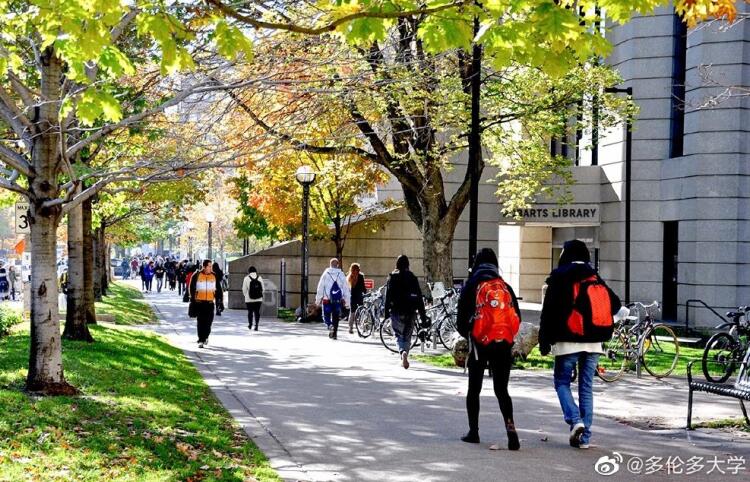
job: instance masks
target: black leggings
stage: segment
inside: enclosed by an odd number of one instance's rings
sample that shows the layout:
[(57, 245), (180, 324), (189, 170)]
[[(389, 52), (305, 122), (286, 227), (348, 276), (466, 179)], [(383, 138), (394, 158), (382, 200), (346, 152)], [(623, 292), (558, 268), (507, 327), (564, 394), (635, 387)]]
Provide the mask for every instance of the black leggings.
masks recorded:
[(246, 302), (246, 306), (248, 311), (248, 327), (251, 327), (253, 324), (253, 318), (255, 318), (255, 326), (257, 329), (260, 318), (260, 311), (262, 302)]
[[(485, 347), (481, 346), (474, 347), (478, 354), (470, 353), (468, 361), (469, 381), (466, 403), (470, 431), (478, 433), (478, 423), (480, 407), (480, 396), (485, 370), (488, 364), (492, 371), (494, 391), (498, 401), (506, 425), (513, 420), (513, 412), (512, 401), (508, 391), (508, 383), (512, 361), (511, 350), (511, 344), (504, 342), (494, 342)], [(474, 357), (478, 356), (478, 360)]]

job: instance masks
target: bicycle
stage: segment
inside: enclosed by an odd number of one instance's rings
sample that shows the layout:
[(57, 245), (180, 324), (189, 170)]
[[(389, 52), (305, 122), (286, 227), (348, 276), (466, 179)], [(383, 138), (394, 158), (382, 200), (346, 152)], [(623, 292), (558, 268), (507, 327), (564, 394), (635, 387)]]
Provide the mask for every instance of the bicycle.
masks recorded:
[(433, 305), (426, 309), (428, 317), (432, 320), (438, 320), (431, 324), (432, 332), (432, 338), (441, 344), (448, 350), (452, 349), (451, 339), (453, 335), (457, 330), (456, 324), (458, 296), (458, 291), (452, 287), (447, 293), (439, 298), (437, 303), (433, 303)]
[(657, 312), (659, 308), (659, 303), (655, 301), (648, 305), (638, 302), (625, 305), (637, 314), (633, 316), (628, 316), (625, 320), (616, 323), (612, 338), (603, 344), (604, 354), (600, 359), (597, 371), (599, 378), (606, 382), (613, 382), (620, 378), (631, 363), (642, 366), (648, 373), (657, 378), (662, 378), (671, 374), (677, 364), (679, 355), (679, 343), (675, 334), (670, 327), (662, 323), (656, 323), (651, 311)]
[(367, 338), (376, 330), (380, 330), (380, 325), (383, 323), (382, 316), (384, 309), (384, 294), (385, 286), (382, 286), (374, 291), (365, 295), (362, 305), (358, 307), (355, 313), (355, 324), (358, 335), (362, 338)]
[(716, 383), (724, 383), (741, 363), (750, 345), (750, 320), (748, 316), (750, 308), (746, 306), (741, 306), (735, 311), (729, 312), (725, 315), (732, 320), (714, 328), (723, 329), (729, 328), (729, 330), (716, 333), (707, 341), (702, 358), (702, 369), (706, 380)]

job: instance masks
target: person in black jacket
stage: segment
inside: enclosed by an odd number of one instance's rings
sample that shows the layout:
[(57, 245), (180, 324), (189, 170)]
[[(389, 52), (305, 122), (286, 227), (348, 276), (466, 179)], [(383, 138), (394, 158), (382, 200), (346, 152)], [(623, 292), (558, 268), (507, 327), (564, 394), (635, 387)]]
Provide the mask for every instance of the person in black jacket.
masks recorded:
[[(220, 267), (220, 265), (215, 261), (212, 266), (214, 272), (219, 283), (221, 284), (224, 278), (224, 274)], [(216, 303), (216, 315), (221, 317), (221, 313), (225, 310), (224, 309), (223, 295), (221, 298), (217, 298)]]
[[(585, 243), (579, 240), (570, 240), (565, 243), (557, 267), (549, 276), (541, 315), (539, 339), (540, 352), (544, 355), (551, 353), (555, 355), (554, 372), (554, 385), (562, 408), (565, 421), (570, 427), (569, 442), (571, 446), (583, 449), (588, 449), (593, 418), (593, 380), (602, 348), (602, 342), (611, 338), (611, 330), (586, 334), (575, 333), (571, 330), (569, 322), (574, 306), (574, 286), (584, 280), (592, 278), (601, 281), (596, 272), (590, 265), (590, 253)], [(573, 398), (570, 386), (573, 372), (578, 365), (578, 406)], [(610, 309), (613, 316), (622, 308), (619, 298), (608, 288), (609, 293)]]
[[(467, 357), (467, 364), (469, 376), (466, 404), (469, 426), (469, 432), (460, 439), (468, 443), (480, 443), (478, 424), (480, 405), (480, 396), (485, 370), (488, 364), (492, 372), (494, 391), (504, 419), (509, 450), (519, 450), (520, 444), (514, 422), (512, 400), (508, 391), (508, 385), (512, 358), (511, 349), (513, 345), (505, 340), (492, 342), (487, 345), (482, 345), (471, 339), (471, 329), (477, 308), (476, 303), (478, 284), (500, 278), (497, 257), (492, 249), (484, 248), (478, 252), (474, 260), (470, 276), (461, 290), (457, 310), (457, 328), (459, 333), (470, 341), (470, 351)], [(506, 282), (506, 287), (510, 294), (513, 308), (520, 321), (521, 315), (516, 295)]]
[(415, 311), (419, 313), (422, 323), (427, 325), (427, 320), (422, 293), (417, 277), (409, 269), (409, 258), (405, 255), (400, 255), (396, 262), (396, 268), (389, 276), (386, 289), (385, 312), (385, 318), (390, 318), (399, 348), (402, 368), (409, 369), (408, 357), (415, 320)]
[(359, 263), (351, 263), (347, 277), (347, 281), (350, 287), (350, 302), (349, 325), (349, 333), (353, 335), (353, 329), (355, 318), (355, 313), (358, 307), (363, 304), (365, 291), (366, 291), (364, 279), (364, 275), (361, 273), (361, 269)]

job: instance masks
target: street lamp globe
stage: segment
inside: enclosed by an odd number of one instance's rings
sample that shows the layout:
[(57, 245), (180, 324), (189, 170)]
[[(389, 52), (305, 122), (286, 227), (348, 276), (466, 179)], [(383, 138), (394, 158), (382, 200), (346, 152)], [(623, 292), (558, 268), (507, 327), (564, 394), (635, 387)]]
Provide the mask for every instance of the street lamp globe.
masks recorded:
[(315, 180), (316, 174), (310, 166), (306, 165), (299, 167), (295, 173), (295, 177), (298, 182), (303, 186), (312, 184)]
[(205, 220), (209, 223), (213, 223), (215, 220), (215, 214), (212, 210), (208, 210), (205, 214)]

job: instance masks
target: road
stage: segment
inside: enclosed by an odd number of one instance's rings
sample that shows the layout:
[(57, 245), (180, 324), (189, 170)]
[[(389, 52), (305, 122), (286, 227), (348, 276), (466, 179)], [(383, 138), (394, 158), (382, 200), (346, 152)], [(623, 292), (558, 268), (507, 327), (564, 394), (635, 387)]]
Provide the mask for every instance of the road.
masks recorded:
[[(218, 398), (269, 458), (272, 465), (285, 480), (336, 481), (441, 481), (551, 480), (555, 479), (600, 480), (593, 467), (600, 458), (621, 454), (623, 461), (617, 473), (606, 479), (619, 480), (684, 477), (667, 473), (667, 457), (679, 456), (683, 462), (692, 457), (703, 457), (705, 467), (690, 478), (728, 480), (728, 456), (742, 456), (750, 462), (750, 438), (739, 434), (704, 430), (688, 432), (681, 428), (642, 430), (616, 420), (621, 418), (639, 427), (655, 422), (664, 426), (684, 426), (687, 394), (684, 380), (626, 379), (614, 384), (595, 383), (596, 416), (591, 450), (579, 450), (568, 447), (567, 434), (549, 372), (512, 371), (510, 386), (522, 448), (517, 452), (488, 450), (491, 443), (500, 442), (504, 449), (506, 441), (499, 410), (491, 390), (491, 381), (486, 378), (480, 420), (481, 445), (469, 445), (458, 441), (467, 428), (464, 401), (467, 380), (460, 370), (441, 369), (415, 362), (408, 371), (399, 366), (397, 356), (386, 351), (379, 343), (342, 332), (338, 341), (329, 340), (323, 327), (262, 319), (259, 332), (247, 331), (245, 312), (230, 310), (216, 319), (207, 348), (199, 349), (196, 344), (195, 321), (186, 317), (186, 305), (173, 293), (147, 294), (162, 321), (150, 327), (182, 349), (203, 375)], [(700, 394), (696, 396), (696, 417), (740, 415), (737, 402)], [(636, 477), (624, 466), (633, 457), (661, 457), (662, 468), (647, 476), (642, 473), (658, 466), (645, 466)], [(715, 456), (726, 473), (707, 473)], [(750, 467), (747, 461), (735, 479), (746, 477)]]

